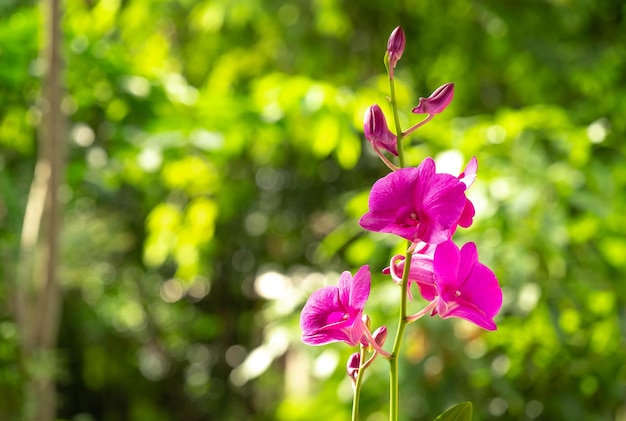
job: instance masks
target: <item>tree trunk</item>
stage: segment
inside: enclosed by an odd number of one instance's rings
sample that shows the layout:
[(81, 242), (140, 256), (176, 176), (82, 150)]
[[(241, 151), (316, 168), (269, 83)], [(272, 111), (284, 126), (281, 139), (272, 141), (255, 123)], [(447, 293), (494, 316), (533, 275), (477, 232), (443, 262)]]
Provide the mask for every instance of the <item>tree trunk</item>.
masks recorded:
[(56, 394), (54, 378), (56, 373), (55, 352), (61, 305), (61, 292), (56, 274), (59, 258), (59, 244), (61, 213), (61, 206), (58, 199), (58, 191), (64, 177), (64, 158), (66, 134), (65, 118), (61, 112), (61, 104), (63, 95), (62, 76), (63, 63), (61, 57), (60, 0), (43, 0), (44, 23), (42, 57), (45, 61), (47, 70), (43, 81), (42, 110), (43, 116), (38, 133), (39, 142), (37, 163), (26, 207), (21, 238), (16, 290), (16, 317), (19, 328), (22, 362), (27, 377), (24, 400), (24, 419), (31, 421), (53, 421), (56, 413)]

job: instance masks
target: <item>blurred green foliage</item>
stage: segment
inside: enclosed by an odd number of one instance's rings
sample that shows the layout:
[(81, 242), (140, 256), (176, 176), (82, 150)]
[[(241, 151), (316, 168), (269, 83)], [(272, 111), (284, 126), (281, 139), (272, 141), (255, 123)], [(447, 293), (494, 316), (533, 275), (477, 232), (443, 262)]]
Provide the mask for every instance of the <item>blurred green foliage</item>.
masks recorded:
[[(67, 95), (62, 110), (70, 121), (67, 182), (60, 194), (65, 207), (61, 277), (65, 298), (57, 354), (37, 359), (37, 367), (22, 368), (11, 306), (23, 213), (35, 161), (37, 127), (46, 106), (39, 98), (45, 64), (39, 57), (42, 19), (37, 1), (10, 1), (0, 3), (0, 235), (0, 419), (13, 420), (30, 397), (21, 395), (25, 371), (54, 370), (59, 384), (59, 418), (66, 420), (347, 420), (352, 391), (343, 367), (351, 350), (340, 344), (310, 349), (299, 342), (298, 313), (308, 294), (326, 283), (335, 283), (337, 273), (368, 263), (378, 273), (398, 246), (394, 239), (362, 232), (355, 221), (366, 209), (368, 188), (386, 171), (363, 142), (362, 114), (372, 102), (387, 108), (387, 85), (382, 62), (388, 34), (399, 24), (407, 33), (407, 49), (396, 70), (403, 127), (415, 120), (409, 109), (443, 82), (456, 82), (456, 97), (448, 110), (413, 136), (408, 161), (414, 165), (430, 154), (457, 171), (473, 154), (479, 157), (479, 178), (469, 193), (478, 210), (474, 226), (458, 233), (460, 241), (476, 241), (482, 260), (493, 268), (503, 285), (505, 301), (497, 332), (485, 334), (460, 321), (429, 319), (409, 327), (401, 376), (402, 414), (407, 419), (431, 419), (458, 401), (473, 401), (475, 419), (545, 419), (626, 420), (626, 231), (624, 227), (626, 208), (626, 6), (619, 0), (430, 1), (406, 0), (399, 2), (315, 0), (65, 0), (64, 18)], [(365, 379), (361, 410), (368, 421), (384, 420), (387, 403), (387, 365), (377, 360)], [(375, 276), (368, 311), (375, 325), (395, 325), (397, 291), (385, 276)]]

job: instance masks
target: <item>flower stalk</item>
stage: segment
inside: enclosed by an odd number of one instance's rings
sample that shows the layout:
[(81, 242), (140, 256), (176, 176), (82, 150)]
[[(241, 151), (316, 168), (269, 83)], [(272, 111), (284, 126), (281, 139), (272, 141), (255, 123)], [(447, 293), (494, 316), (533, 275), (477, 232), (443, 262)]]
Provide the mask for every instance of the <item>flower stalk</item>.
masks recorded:
[(363, 378), (366, 366), (370, 364), (371, 360), (365, 363), (362, 362), (365, 360), (365, 347), (361, 346), (360, 349), (359, 359), (360, 365), (353, 383), (354, 395), (353, 399), (352, 414), (351, 421), (358, 421), (359, 414), (360, 398), (361, 389), (363, 381)]
[(397, 330), (391, 354), (391, 358), (389, 359), (390, 369), (389, 373), (390, 377), (390, 400), (389, 421), (397, 421), (399, 414), (399, 358), (405, 329), (408, 322), (406, 314), (407, 312), (407, 290), (409, 278), (411, 255), (411, 242), (407, 244), (406, 262), (400, 286), (400, 312)]
[[(400, 286), (400, 307), (398, 325), (389, 362), (389, 370), (390, 388), (389, 397), (390, 401), (389, 416), (389, 421), (397, 421), (399, 416), (399, 360), (402, 343), (407, 322), (406, 320), (407, 304), (407, 291), (411, 257), (410, 249), (413, 242), (409, 241), (407, 245), (406, 262)], [(395, 125), (397, 140), (397, 145), (399, 168), (405, 168), (404, 155), (403, 139), (405, 135), (402, 131), (400, 123), (394, 79), (393, 69), (395, 62), (393, 67), (389, 66), (390, 101)], [(398, 33), (396, 29), (392, 34)]]
[(398, 158), (399, 168), (404, 168), (405, 164), (404, 159), (404, 152), (402, 147), (404, 135), (401, 129), (396, 97), (395, 85), (393, 76), (390, 76), (389, 80), (390, 88), (390, 102), (392, 109), (394, 120), (397, 139)]

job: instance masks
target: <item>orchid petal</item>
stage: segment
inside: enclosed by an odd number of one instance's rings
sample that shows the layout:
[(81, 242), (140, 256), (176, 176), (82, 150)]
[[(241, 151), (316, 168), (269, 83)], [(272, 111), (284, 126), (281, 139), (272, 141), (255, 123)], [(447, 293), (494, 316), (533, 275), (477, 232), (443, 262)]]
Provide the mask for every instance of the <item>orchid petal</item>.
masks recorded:
[(457, 223), (460, 227), (467, 228), (472, 225), (473, 221), (473, 217), (475, 216), (475, 209), (473, 203), (467, 198), (465, 205)]
[(362, 310), (364, 308), (370, 292), (371, 276), (369, 269), (369, 266), (365, 265), (360, 268), (354, 276), (351, 284), (349, 302), (348, 301), (349, 308)]
[(440, 291), (450, 288), (455, 289), (457, 286), (458, 272), (460, 257), (459, 251), (455, 244), (450, 240), (449, 240), (438, 245), (434, 257), (434, 270), (436, 278), (436, 282), (437, 286)]
[(465, 184), (468, 188), (472, 185), (475, 180), (477, 176), (477, 172), (478, 166), (477, 158), (474, 156), (468, 163), (466, 167), (463, 172), (458, 176), (459, 180)]

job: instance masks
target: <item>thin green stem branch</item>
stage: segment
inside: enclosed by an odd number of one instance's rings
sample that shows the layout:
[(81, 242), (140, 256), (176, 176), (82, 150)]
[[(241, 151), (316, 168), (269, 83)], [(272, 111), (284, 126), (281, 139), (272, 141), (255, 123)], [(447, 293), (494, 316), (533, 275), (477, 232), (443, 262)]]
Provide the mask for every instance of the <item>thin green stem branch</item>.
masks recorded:
[(358, 417), (360, 400), (360, 395), (363, 378), (364, 373), (365, 369), (370, 361), (364, 364), (365, 354), (365, 348), (361, 346), (359, 364), (360, 365), (354, 385), (354, 392), (352, 412), (352, 416), (351, 421), (358, 421)]
[(405, 262), (405, 266), (400, 287), (401, 298), (400, 301), (400, 313), (398, 327), (391, 355), (389, 359), (390, 365), (390, 412), (389, 421), (398, 421), (399, 409), (399, 357), (405, 328), (408, 323), (406, 318), (407, 306), (407, 294), (408, 280), (412, 253), (410, 249), (412, 243), (408, 242)]
[(434, 116), (434, 114), (428, 114), (428, 115), (425, 119), (408, 129), (403, 133), (403, 137), (405, 137), (420, 127), (421, 127), (430, 121)]
[(390, 85), (390, 100), (393, 112), (396, 134), (397, 140), (398, 158), (399, 166), (400, 168), (404, 167), (404, 154), (402, 144), (402, 140), (404, 136), (401, 129), (398, 111), (396, 98), (394, 78), (390, 77), (389, 81)]
[[(389, 359), (390, 367), (390, 400), (389, 421), (398, 421), (399, 413), (399, 357), (404, 333), (407, 323), (406, 317), (407, 307), (407, 290), (412, 251), (411, 250), (412, 243), (408, 241), (404, 270), (400, 287), (400, 310), (398, 326), (391, 355)], [(401, 129), (396, 97), (394, 79), (390, 76), (390, 100), (394, 118), (397, 140), (399, 167), (402, 168), (405, 166), (404, 160), (403, 141), (404, 134)]]

